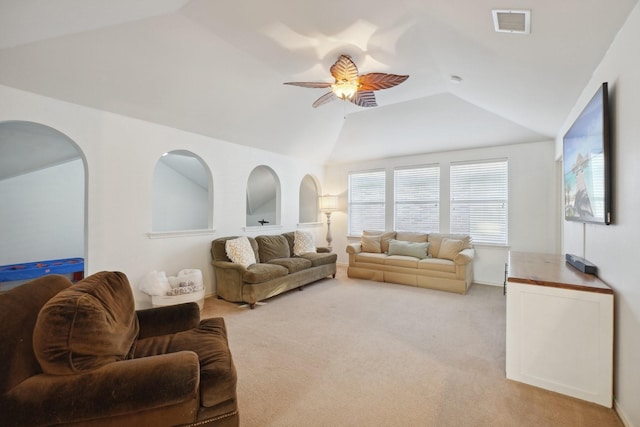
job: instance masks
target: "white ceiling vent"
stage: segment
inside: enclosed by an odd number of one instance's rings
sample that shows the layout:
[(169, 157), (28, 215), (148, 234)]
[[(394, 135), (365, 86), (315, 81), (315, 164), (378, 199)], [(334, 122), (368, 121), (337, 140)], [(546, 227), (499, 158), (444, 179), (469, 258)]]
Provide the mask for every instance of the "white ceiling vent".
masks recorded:
[(530, 34), (530, 10), (502, 10), (494, 9), (492, 11), (494, 26), (496, 32), (503, 32), (525, 34)]

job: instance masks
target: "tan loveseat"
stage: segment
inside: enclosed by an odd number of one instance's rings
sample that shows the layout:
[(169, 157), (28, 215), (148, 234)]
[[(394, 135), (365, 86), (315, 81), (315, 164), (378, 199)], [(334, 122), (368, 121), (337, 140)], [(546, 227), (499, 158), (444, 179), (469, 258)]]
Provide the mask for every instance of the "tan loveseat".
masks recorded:
[(228, 240), (238, 238), (234, 236), (219, 238), (212, 242), (211, 251), (216, 282), (216, 293), (218, 297), (228, 301), (248, 303), (252, 309), (257, 302), (296, 288), (300, 288), (305, 285), (329, 276), (335, 277), (337, 255), (330, 252), (328, 248), (313, 248), (313, 252), (309, 252), (295, 255), (295, 232), (288, 232), (280, 235), (265, 235), (254, 238), (248, 237), (256, 262), (247, 266), (231, 261), (225, 247)]
[(346, 250), (349, 255), (348, 277), (387, 282), (465, 294), (473, 280), (473, 267), (474, 249), (469, 235), (432, 233), (364, 231), (360, 242), (348, 244)]

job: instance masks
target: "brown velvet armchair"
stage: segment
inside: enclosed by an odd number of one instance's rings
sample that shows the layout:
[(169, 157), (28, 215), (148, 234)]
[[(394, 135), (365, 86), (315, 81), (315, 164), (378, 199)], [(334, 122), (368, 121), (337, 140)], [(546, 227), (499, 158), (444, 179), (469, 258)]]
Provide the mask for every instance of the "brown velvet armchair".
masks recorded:
[(0, 425), (5, 426), (36, 426), (59, 425), (90, 426), (239, 426), (236, 394), (236, 373), (228, 345), (224, 320), (219, 318), (201, 320), (198, 305), (193, 303), (135, 311), (132, 292), (125, 274), (117, 272), (99, 272), (73, 285), (65, 277), (54, 275), (42, 277), (0, 295)]

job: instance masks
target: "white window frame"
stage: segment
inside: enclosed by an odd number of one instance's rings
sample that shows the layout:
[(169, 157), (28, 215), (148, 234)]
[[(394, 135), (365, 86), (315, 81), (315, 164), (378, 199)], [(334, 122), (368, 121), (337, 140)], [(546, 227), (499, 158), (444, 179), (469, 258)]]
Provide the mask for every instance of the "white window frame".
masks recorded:
[(360, 236), (365, 229), (385, 230), (386, 176), (386, 171), (382, 169), (375, 170), (354, 172), (349, 173), (348, 180), (348, 235), (353, 236)]
[(450, 233), (470, 234), (475, 244), (481, 244), (503, 246), (508, 246), (508, 159), (494, 159), (490, 160), (452, 163), (450, 167)]
[(439, 232), (440, 226), (440, 165), (431, 165), (400, 167), (394, 169), (394, 231), (410, 231), (430, 233)]

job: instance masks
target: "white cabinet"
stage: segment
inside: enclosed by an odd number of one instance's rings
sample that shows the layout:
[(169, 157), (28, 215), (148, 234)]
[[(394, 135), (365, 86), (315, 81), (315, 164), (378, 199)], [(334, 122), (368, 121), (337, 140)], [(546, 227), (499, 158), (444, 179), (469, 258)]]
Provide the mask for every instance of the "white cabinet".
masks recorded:
[(612, 406), (613, 332), (613, 291), (595, 276), (584, 274), (565, 263), (561, 255), (522, 253), (511, 253), (508, 268), (506, 294), (506, 372), (507, 378), (568, 395), (608, 407)]

